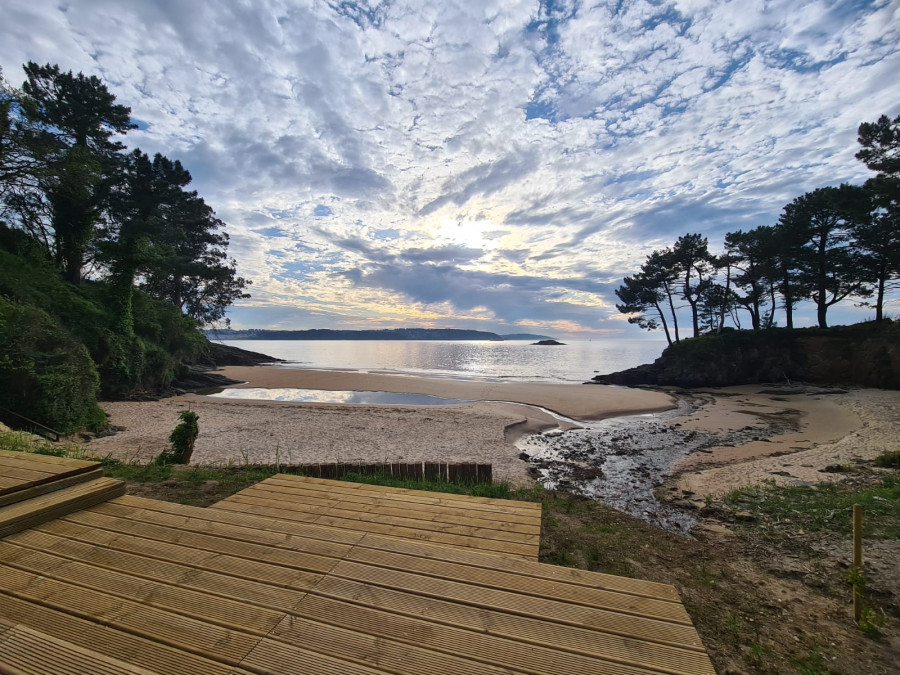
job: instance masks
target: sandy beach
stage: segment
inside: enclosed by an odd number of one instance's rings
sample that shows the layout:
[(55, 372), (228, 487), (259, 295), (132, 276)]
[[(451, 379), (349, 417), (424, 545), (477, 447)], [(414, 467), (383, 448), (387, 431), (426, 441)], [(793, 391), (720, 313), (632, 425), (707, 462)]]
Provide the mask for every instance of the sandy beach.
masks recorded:
[[(150, 402), (110, 402), (102, 404), (119, 433), (89, 441), (89, 453), (147, 462), (165, 449), (181, 410), (190, 409), (199, 414), (200, 433), (192, 462), (205, 464), (430, 461), (491, 463), (498, 479), (521, 483), (531, 479), (514, 443), (521, 435), (551, 428), (571, 429), (586, 421), (671, 410), (676, 398), (664, 392), (594, 385), (482, 381), (379, 373), (275, 367), (228, 367), (218, 372), (245, 383), (234, 388), (287, 388), (408, 393), (477, 401), (460, 405), (438, 406), (301, 403), (213, 398), (191, 394)], [(900, 427), (900, 392), (868, 389), (843, 390), (805, 386), (751, 385), (740, 387), (684, 391), (677, 395), (692, 401), (691, 412), (667, 421), (677, 431), (731, 435), (742, 439), (679, 458), (668, 472), (667, 485), (702, 496), (719, 496), (736, 487), (772, 480), (781, 483), (839, 480), (842, 474), (824, 471), (829, 466), (868, 460), (897, 447)]]
[(527, 465), (519, 459), (514, 442), (521, 434), (553, 427), (570, 428), (574, 423), (562, 421), (541, 408), (575, 420), (582, 420), (670, 409), (674, 400), (664, 393), (593, 385), (502, 383), (339, 371), (321, 371), (268, 367), (231, 367), (219, 372), (251, 387), (373, 391), (425, 394), (450, 398), (490, 401), (450, 406), (377, 406), (218, 399), (191, 394), (150, 402), (109, 402), (101, 404), (114, 426), (123, 428), (115, 434), (89, 441), (89, 453), (147, 462), (164, 450), (181, 410), (190, 409), (199, 414), (200, 433), (191, 462), (200, 464), (365, 462), (396, 461), (402, 462), (435, 461), (491, 463), (495, 478), (518, 483), (528, 480)]
[(664, 410), (673, 407), (673, 399), (666, 394), (637, 389), (594, 385), (531, 383), (514, 381), (503, 382), (468, 379), (459, 379), (351, 371), (302, 369), (264, 366), (242, 367), (221, 368), (218, 373), (247, 384), (236, 387), (295, 388), (340, 391), (381, 391), (399, 393), (423, 394), (440, 397), (495, 402), (511, 402), (539, 407), (576, 420), (588, 420)]
[(736, 488), (771, 481), (781, 484), (811, 483), (840, 480), (843, 473), (826, 470), (830, 467), (869, 461), (883, 453), (900, 449), (900, 392), (890, 390), (821, 388), (813, 386), (777, 387), (755, 385), (693, 392), (709, 398), (709, 402), (694, 413), (677, 420), (683, 429), (706, 431), (729, 431), (775, 419), (783, 420), (787, 427), (785, 432), (734, 446), (714, 447), (707, 452), (691, 454), (676, 462), (672, 470), (674, 484), (699, 496), (720, 496)]

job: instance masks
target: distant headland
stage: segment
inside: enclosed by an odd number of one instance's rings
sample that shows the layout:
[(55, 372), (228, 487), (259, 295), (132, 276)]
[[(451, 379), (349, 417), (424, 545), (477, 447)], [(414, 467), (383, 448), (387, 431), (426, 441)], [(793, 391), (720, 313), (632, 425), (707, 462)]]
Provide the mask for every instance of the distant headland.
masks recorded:
[(208, 338), (216, 340), (445, 340), (468, 341), (527, 341), (552, 339), (547, 336), (521, 333), (505, 335), (484, 331), (457, 329), (402, 328), (396, 329), (362, 330), (334, 330), (330, 329), (286, 330), (256, 329), (236, 330), (228, 329), (203, 331)]

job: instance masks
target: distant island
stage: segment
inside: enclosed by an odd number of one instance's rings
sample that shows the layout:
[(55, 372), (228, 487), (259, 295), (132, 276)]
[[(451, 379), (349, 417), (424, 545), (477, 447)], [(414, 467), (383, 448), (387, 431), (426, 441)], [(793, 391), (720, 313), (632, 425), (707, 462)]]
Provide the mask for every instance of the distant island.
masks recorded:
[(352, 330), (314, 329), (306, 330), (281, 330), (259, 329), (236, 330), (228, 329), (203, 331), (208, 338), (223, 340), (446, 340), (469, 341), (507, 341), (552, 339), (546, 336), (526, 334), (517, 334), (501, 335), (491, 332), (472, 330), (454, 329), (400, 328), (402, 329)]
[(506, 341), (537, 341), (554, 339), (548, 336), (523, 333), (518, 333), (516, 334), (509, 334), (499, 336)]

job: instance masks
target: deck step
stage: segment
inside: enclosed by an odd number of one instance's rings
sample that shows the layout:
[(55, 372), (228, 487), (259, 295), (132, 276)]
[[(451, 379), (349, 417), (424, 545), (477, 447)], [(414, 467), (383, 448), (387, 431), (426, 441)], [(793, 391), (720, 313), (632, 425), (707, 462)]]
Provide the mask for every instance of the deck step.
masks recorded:
[(122, 496), (125, 492), (125, 483), (119, 480), (103, 477), (80, 483), (0, 507), (0, 538), (10, 535), (60, 517), (95, 505), (113, 498)]
[(17, 452), (0, 450), (0, 507), (22, 501), (73, 485), (93, 480), (102, 477), (102, 466), (96, 462), (25, 452)]

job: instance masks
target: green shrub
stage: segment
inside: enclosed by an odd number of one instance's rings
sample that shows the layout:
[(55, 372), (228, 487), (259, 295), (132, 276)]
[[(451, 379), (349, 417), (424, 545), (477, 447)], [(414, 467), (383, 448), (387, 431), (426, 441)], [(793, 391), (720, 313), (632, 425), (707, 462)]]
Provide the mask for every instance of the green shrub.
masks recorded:
[(96, 403), (99, 382), (98, 373), (85, 347), (45, 312), (34, 307), (19, 305), (0, 296), (0, 405), (52, 428), (65, 432), (88, 426), (100, 426), (105, 418)]
[(900, 451), (891, 451), (882, 454), (875, 458), (874, 463), (876, 467), (900, 469)]
[(169, 464), (189, 464), (196, 439), (199, 433), (198, 422), (198, 415), (192, 411), (186, 410), (180, 413), (181, 422), (176, 426), (169, 438), (171, 444), (170, 449), (164, 452), (156, 458), (155, 463), (160, 465)]

